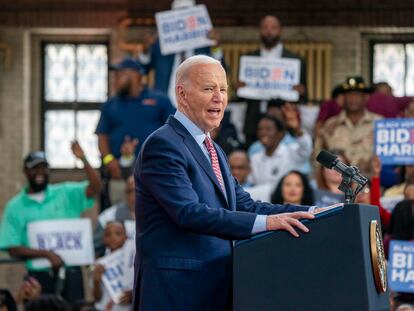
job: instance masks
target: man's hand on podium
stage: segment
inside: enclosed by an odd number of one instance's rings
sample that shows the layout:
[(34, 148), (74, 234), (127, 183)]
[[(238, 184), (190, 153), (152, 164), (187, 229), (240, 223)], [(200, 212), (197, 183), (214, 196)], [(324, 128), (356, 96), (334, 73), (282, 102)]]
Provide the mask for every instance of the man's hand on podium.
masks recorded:
[(309, 232), (309, 229), (298, 220), (301, 219), (312, 219), (315, 217), (313, 213), (307, 212), (295, 212), (291, 213), (283, 213), (274, 215), (270, 215), (266, 217), (266, 231), (281, 230), (285, 230), (292, 234), (295, 237), (299, 237), (299, 235), (296, 231), (294, 227), (298, 228), (304, 232)]
[(315, 208), (313, 212), (315, 214), (317, 214), (321, 212), (335, 208), (340, 206), (344, 206), (344, 203), (338, 203), (325, 207)]

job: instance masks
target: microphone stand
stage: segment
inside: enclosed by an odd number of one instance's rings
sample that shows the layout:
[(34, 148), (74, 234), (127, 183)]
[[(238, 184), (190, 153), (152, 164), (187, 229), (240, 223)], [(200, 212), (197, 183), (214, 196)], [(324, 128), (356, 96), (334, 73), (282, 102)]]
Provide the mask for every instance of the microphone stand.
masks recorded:
[[(365, 177), (359, 175), (359, 170), (356, 166), (351, 166), (346, 171), (342, 173), (342, 179), (341, 183), (338, 188), (340, 190), (345, 193), (345, 203), (348, 204), (354, 203), (355, 198), (357, 194), (361, 191), (368, 181)], [(355, 191), (352, 190), (352, 183), (353, 179), (355, 179), (357, 184)]]
[(353, 191), (351, 186), (352, 182), (352, 178), (351, 176), (347, 174), (343, 174), (341, 183), (338, 188), (340, 190), (345, 194), (345, 202), (346, 204), (350, 204), (354, 202), (355, 198), (355, 195)]

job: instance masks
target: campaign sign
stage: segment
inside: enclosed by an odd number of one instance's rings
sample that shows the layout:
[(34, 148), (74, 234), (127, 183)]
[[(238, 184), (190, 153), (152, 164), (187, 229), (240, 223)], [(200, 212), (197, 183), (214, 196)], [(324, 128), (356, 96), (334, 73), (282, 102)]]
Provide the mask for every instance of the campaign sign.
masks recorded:
[(135, 241), (136, 227), (135, 220), (125, 220), (124, 223), (125, 228), (127, 233), (128, 239), (131, 240)]
[(375, 121), (374, 141), (375, 149), (375, 154), (378, 155), (381, 160), (382, 164), (391, 165), (407, 165), (414, 164), (414, 118), (397, 118), (395, 119), (387, 119)]
[(103, 284), (108, 291), (112, 300), (117, 304), (124, 292), (133, 288), (134, 274), (135, 243), (128, 240), (121, 249), (115, 251), (97, 260), (98, 263), (103, 265), (105, 269), (102, 279)]
[(181, 9), (159, 12), (155, 14), (161, 50), (162, 55), (166, 55), (193, 49), (210, 46), (214, 44), (214, 40), (208, 39), (207, 34), (212, 28), (212, 24), (207, 10), (204, 4), (185, 9)]
[(390, 243), (388, 272), (388, 280), (389, 286), (392, 291), (399, 292), (414, 292), (414, 242), (402, 241), (396, 240), (390, 241)]
[(122, 248), (124, 253), (123, 258), (123, 267), (124, 277), (123, 282), (125, 290), (126, 289), (133, 289), (134, 277), (134, 265), (136, 249), (135, 241), (133, 240), (127, 240)]
[(269, 100), (273, 98), (281, 98), (290, 101), (297, 101), (299, 98), (299, 93), (293, 89), (293, 86), (298, 85), (300, 80), (300, 60), (296, 59), (288, 58), (273, 59), (256, 56), (242, 56), (240, 60), (239, 80), (247, 84), (246, 86), (239, 88), (237, 92), (238, 96), (244, 98), (260, 100)]
[[(30, 247), (36, 249), (51, 250), (60, 256), (67, 266), (77, 266), (93, 264), (94, 260), (94, 252), (91, 220), (86, 218), (70, 219), (53, 220), (37, 221), (29, 223), (28, 228), (28, 238)], [(49, 260), (42, 258), (40, 259), (34, 259), (32, 263), (34, 268), (44, 268), (51, 267)]]
[(102, 277), (102, 281), (104, 285), (108, 291), (112, 300), (117, 304), (119, 303), (121, 297), (126, 289), (123, 281), (124, 279), (123, 263), (124, 261), (124, 253), (123, 249), (119, 249), (99, 259), (97, 262), (105, 267), (105, 270)]

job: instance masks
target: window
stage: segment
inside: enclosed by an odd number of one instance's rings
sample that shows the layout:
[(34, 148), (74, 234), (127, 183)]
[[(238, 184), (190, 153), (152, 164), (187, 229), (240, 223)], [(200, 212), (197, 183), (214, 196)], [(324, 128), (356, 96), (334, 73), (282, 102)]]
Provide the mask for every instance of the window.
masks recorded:
[(393, 89), (395, 96), (414, 96), (414, 43), (375, 43), (373, 46), (373, 57), (372, 61), (373, 67), (372, 79), (374, 83), (381, 82), (388, 82)]
[(100, 167), (100, 157), (97, 142), (97, 138), (94, 132), (100, 115), (99, 108), (108, 98), (108, 44), (95, 43), (91, 44), (79, 43), (44, 43), (42, 48), (43, 62), (43, 145), (51, 168), (68, 169), (78, 167), (76, 161), (70, 150), (70, 145), (73, 140), (78, 140), (93, 167)]

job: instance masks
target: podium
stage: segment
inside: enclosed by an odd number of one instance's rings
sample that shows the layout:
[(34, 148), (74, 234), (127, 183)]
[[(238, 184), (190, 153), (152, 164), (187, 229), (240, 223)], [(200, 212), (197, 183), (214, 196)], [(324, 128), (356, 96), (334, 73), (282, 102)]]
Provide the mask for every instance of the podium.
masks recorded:
[[(378, 236), (381, 229), (378, 208), (373, 206), (350, 204), (320, 213), (315, 219), (302, 221), (310, 229), (309, 233), (300, 233), (300, 237), (296, 238), (286, 231), (275, 231), (258, 235), (250, 239), (236, 242), (233, 255), (233, 311), (255, 310), (260, 311), (334, 311), (389, 311), (389, 295), (385, 284), (386, 272), (384, 268), (385, 263), (379, 257), (381, 251)], [(377, 237), (373, 230), (377, 224)]]

